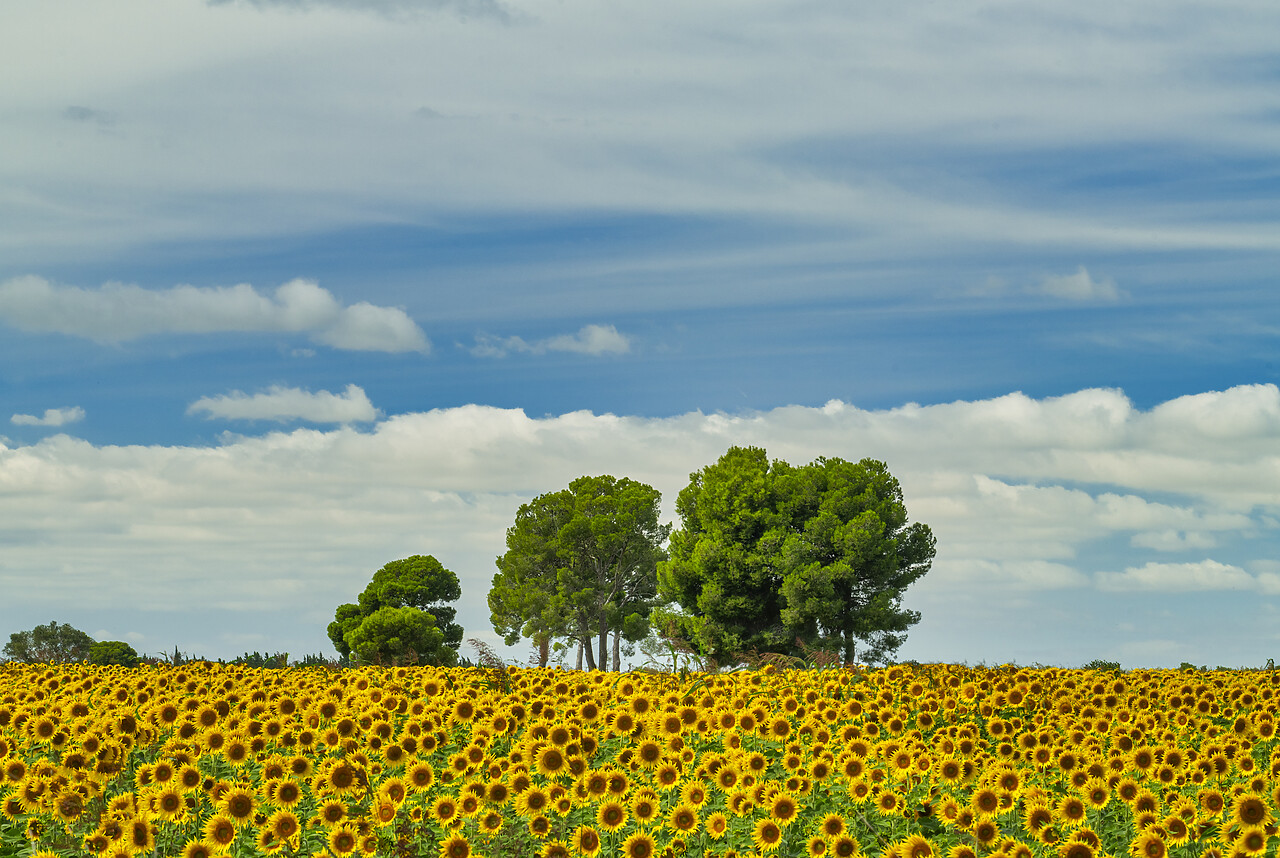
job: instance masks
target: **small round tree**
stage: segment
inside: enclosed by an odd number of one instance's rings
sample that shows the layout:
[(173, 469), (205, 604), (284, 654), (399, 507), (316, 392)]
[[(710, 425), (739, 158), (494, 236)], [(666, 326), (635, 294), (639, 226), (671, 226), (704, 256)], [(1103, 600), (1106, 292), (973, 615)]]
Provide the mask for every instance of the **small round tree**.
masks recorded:
[(375, 573), (372, 580), (358, 598), (358, 604), (340, 604), (327, 631), (337, 651), (346, 658), (355, 655), (362, 662), (377, 663), (453, 665), (457, 663), (457, 650), (463, 638), (463, 627), (453, 622), (457, 610), (444, 604), (461, 598), (461, 591), (457, 576), (431, 556), (416, 555), (387, 564)]

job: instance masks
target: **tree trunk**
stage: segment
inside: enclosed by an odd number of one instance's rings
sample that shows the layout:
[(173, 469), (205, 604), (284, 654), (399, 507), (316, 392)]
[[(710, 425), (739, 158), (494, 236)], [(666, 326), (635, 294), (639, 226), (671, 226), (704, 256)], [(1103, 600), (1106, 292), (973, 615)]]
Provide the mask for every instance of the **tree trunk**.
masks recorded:
[(853, 663), (855, 655), (855, 640), (851, 630), (846, 630), (844, 636), (844, 649), (843, 660), (845, 665), (849, 665)]
[(612, 639), (612, 668), (614, 672), (620, 672), (620, 631), (615, 630)]
[(539, 668), (546, 668), (549, 661), (550, 647), (550, 637), (543, 636), (538, 639), (538, 646)]
[(581, 671), (583, 668), (583, 653), (584, 649), (581, 640), (577, 640), (576, 670)]
[(608, 670), (608, 636), (607, 613), (602, 609), (599, 620), (599, 664), (601, 670)]
[(589, 637), (580, 642), (585, 654), (587, 665), (587, 669), (593, 671), (597, 669), (592, 647), (592, 642)]

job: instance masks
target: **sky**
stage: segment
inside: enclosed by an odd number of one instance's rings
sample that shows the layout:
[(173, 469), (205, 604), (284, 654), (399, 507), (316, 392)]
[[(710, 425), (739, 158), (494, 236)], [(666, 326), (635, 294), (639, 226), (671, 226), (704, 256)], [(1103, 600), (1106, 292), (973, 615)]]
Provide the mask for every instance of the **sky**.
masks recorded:
[[(739, 444), (799, 466), (820, 456), (882, 459), (901, 483), (910, 518), (930, 525), (939, 545), (931, 571), (907, 591), (905, 605), (922, 613), (899, 658), (970, 663), (1260, 666), (1280, 652), (1280, 143), (1280, 11), (1264, 0), (1144, 3), (971, 0), (920, 2), (589, 0), (49, 0), (0, 8), (0, 636), (55, 620), (151, 654), (334, 653), (324, 627), (386, 561), (430, 553), (460, 577), (465, 635), (497, 646), (485, 599), (517, 507), (586, 473), (633, 477), (661, 490), (666, 522), (691, 474)], [(523, 662), (528, 644), (500, 651)]]

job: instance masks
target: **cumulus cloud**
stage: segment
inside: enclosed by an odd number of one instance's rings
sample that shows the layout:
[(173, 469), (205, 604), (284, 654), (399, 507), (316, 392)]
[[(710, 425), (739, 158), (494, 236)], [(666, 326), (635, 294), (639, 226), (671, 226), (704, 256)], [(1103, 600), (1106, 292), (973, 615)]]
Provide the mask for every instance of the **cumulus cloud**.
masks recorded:
[(596, 356), (608, 354), (621, 354), (629, 352), (631, 347), (630, 338), (622, 334), (612, 325), (588, 324), (575, 333), (558, 335), (533, 342), (529, 342), (518, 336), (502, 338), (486, 335), (477, 336), (475, 345), (470, 350), (473, 355), (480, 357), (503, 357), (512, 352), (540, 355), (552, 351), (568, 352)]
[(85, 416), (84, 410), (78, 406), (73, 407), (46, 409), (42, 416), (26, 414), (13, 414), (10, 421), (16, 425), (51, 427), (58, 427), (81, 421)]
[(1119, 573), (1111, 572), (1098, 572), (1096, 578), (1099, 589), (1110, 591), (1186, 592), (1216, 590), (1257, 590), (1260, 582), (1240, 567), (1211, 560), (1189, 563), (1168, 563), (1150, 562), (1140, 567), (1130, 567)]
[[(194, 629), (218, 628), (227, 635), (206, 642), (212, 654), (237, 655), (233, 636), (254, 631), (252, 616), (269, 610), (277, 647), (303, 653), (327, 647), (323, 632), (335, 605), (350, 600), (385, 561), (415, 553), (431, 553), (460, 575), (464, 592), (458, 614), (469, 633), (488, 634), (487, 589), (514, 513), (522, 502), (586, 474), (622, 474), (655, 486), (664, 497), (664, 520), (674, 520), (674, 500), (693, 472), (715, 461), (730, 445), (761, 445), (774, 457), (801, 464), (821, 455), (884, 460), (900, 481), (911, 518), (931, 525), (939, 545), (933, 571), (908, 591), (908, 604), (925, 610), (903, 656), (952, 660), (1016, 657), (1078, 664), (1098, 653), (1074, 655), (1081, 639), (1142, 650), (1142, 625), (1120, 630), (1118, 619), (1170, 594), (1197, 592), (1197, 618), (1214, 599), (1248, 591), (1259, 599), (1280, 594), (1280, 566), (1258, 560), (1280, 554), (1280, 431), (1271, 427), (1280, 402), (1274, 387), (1262, 385), (1189, 397), (1148, 410), (1137, 409), (1119, 390), (1088, 390), (1044, 400), (1020, 395), (871, 411), (842, 402), (735, 414), (692, 412), (659, 419), (579, 412), (547, 417), (477, 405), (392, 415), (358, 428), (372, 407), (357, 386), (339, 395), (282, 389), (202, 399), (192, 413), (234, 419), (344, 421), (340, 427), (276, 430), (258, 437), (228, 436), (217, 446), (99, 446), (61, 434), (27, 446), (0, 446), (0, 536), (7, 548), (0, 589), (23, 593), (23, 611), (71, 610), (74, 603), (110, 606), (120, 627), (153, 629), (149, 649), (198, 647)], [(1219, 640), (1216, 622), (1198, 620), (1179, 632), (1210, 661), (1235, 664), (1264, 644), (1261, 629)], [(1251, 431), (1222, 444), (1208, 414), (1227, 404)], [(1169, 563), (1168, 551), (1193, 551), (1211, 535), (1213, 558)], [(1023, 628), (1044, 647), (1013, 649), (1007, 634)], [(13, 607), (0, 604), (0, 624), (21, 625)]]
[(1101, 280), (1094, 279), (1082, 264), (1075, 273), (1067, 275), (1051, 275), (1044, 277), (1036, 291), (1048, 296), (1071, 301), (1088, 302), (1114, 302), (1120, 300), (1124, 294), (1109, 277)]
[(363, 389), (350, 383), (341, 395), (326, 391), (311, 392), (302, 389), (273, 386), (267, 391), (250, 395), (238, 390), (224, 395), (201, 398), (188, 407), (187, 414), (202, 414), (210, 419), (287, 421), (300, 420), (316, 423), (340, 423), (367, 422), (375, 420), (378, 414)]
[(256, 332), (306, 333), (315, 341), (341, 349), (393, 352), (427, 352), (430, 346), (422, 330), (400, 308), (380, 307), (363, 302), (344, 307), (331, 293), (310, 280), (294, 279), (277, 288), (273, 295), (265, 295), (247, 283), (223, 288), (179, 285), (166, 290), (149, 290), (136, 285), (112, 282), (95, 289), (59, 285), (30, 274), (0, 283), (0, 321), (25, 331), (67, 334), (105, 343), (117, 343), (154, 335), (179, 333)]

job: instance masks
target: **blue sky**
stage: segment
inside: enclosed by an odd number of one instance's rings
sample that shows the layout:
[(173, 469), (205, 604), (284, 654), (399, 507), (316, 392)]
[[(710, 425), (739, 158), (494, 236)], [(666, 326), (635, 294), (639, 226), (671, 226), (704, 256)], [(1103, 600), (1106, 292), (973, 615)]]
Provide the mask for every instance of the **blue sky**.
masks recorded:
[(1167, 3), (1155, 9), (1096, 2), (901, 4), (705, 2), (523, 4), (490, 0), (53, 1), (5, 11), (0, 44), (0, 560), (0, 634), (56, 619), (151, 652), (179, 648), (219, 658), (254, 650), (328, 651), (324, 626), (387, 560), (432, 553), (463, 580), (459, 617), (469, 634), (493, 642), (483, 598), (517, 506), (586, 472), (633, 476), (661, 489), (669, 514), (688, 476), (734, 444), (756, 444), (795, 464), (823, 456), (883, 458), (902, 482), (910, 512), (939, 536), (935, 569), (907, 595), (923, 616), (900, 655), (930, 661), (1246, 665), (1279, 656), (1280, 303), (1273, 296), (1280, 255), (1280, 19), (1265, 2)]

